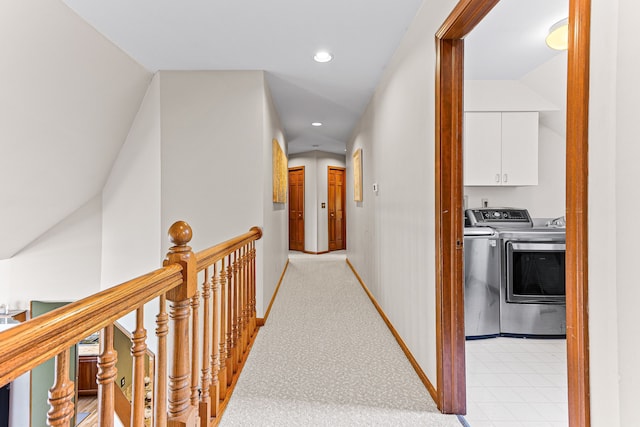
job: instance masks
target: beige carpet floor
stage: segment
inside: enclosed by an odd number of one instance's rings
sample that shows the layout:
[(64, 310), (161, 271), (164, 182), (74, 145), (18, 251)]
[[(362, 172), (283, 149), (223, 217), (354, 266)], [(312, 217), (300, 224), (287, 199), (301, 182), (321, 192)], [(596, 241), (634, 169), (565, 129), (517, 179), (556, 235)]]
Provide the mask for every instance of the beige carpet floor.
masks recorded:
[(224, 427), (240, 426), (461, 426), (456, 417), (441, 414), (402, 351), (342, 257), (292, 257), (283, 282), (266, 324), (260, 331), (220, 424)]

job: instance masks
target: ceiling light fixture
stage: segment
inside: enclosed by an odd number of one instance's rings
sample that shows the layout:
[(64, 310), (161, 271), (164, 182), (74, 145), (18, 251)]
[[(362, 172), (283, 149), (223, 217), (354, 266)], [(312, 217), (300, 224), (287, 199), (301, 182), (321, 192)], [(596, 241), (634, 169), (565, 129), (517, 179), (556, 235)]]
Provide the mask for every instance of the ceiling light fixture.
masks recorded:
[(311, 126), (318, 127), (324, 125), (320, 122), (314, 122), (310, 124), (313, 125)]
[(568, 50), (568, 19), (566, 18), (561, 20), (556, 23), (551, 27), (547, 36), (545, 40), (547, 45), (551, 48), (555, 50)]
[(327, 51), (318, 51), (314, 56), (314, 60), (317, 62), (321, 63), (325, 63), (330, 61), (333, 59), (333, 55)]

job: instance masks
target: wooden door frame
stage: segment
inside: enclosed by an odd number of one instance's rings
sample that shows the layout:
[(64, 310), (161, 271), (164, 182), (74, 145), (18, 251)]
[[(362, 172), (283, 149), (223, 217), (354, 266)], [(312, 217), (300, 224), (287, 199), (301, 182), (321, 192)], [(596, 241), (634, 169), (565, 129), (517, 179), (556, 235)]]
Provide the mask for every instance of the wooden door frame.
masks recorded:
[[(304, 213), (303, 218), (302, 237), (303, 245), (302, 252), (306, 251), (305, 250), (305, 234), (306, 212), (305, 206), (306, 188), (306, 176), (305, 165), (301, 166), (289, 167), (287, 171), (287, 179), (289, 179), (289, 174), (291, 171), (302, 170), (304, 179), (303, 180), (303, 200), (302, 204)], [(288, 220), (288, 224), (290, 224), (290, 208), (288, 205), (287, 210)], [(289, 236), (289, 240), (288, 245), (289, 249), (291, 246), (291, 236)], [(291, 196), (289, 193), (289, 199)]]
[[(462, 147), (464, 38), (500, 0), (460, 0), (436, 34), (436, 145), (435, 149), (436, 267), (437, 391), (438, 408), (445, 413), (466, 414), (465, 343), (464, 328), (463, 261), (463, 213)], [(590, 400), (588, 322), (588, 224), (587, 219), (588, 197), (588, 150), (589, 58), (591, 0), (569, 0), (569, 42), (567, 80), (566, 177), (566, 279), (568, 394), (569, 425), (573, 427), (590, 425)]]
[[(331, 166), (327, 166), (327, 197), (328, 199), (329, 176), (329, 172), (331, 169), (340, 170), (344, 172), (343, 191), (342, 195), (343, 197), (343, 227), (342, 234), (344, 247), (345, 251), (347, 246), (346, 229), (346, 167)], [(328, 236), (328, 248), (331, 235), (330, 237), (329, 233), (329, 225), (327, 230)], [(329, 216), (327, 216), (327, 221), (329, 221)]]

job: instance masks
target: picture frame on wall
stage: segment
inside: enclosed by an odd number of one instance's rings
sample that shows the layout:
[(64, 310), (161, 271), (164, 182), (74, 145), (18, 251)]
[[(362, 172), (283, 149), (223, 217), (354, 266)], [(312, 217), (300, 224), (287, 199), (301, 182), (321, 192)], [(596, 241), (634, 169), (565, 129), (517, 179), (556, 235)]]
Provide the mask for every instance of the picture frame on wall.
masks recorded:
[(288, 160), (277, 139), (272, 139), (272, 154), (273, 194), (272, 201), (275, 203), (286, 203), (287, 197)]
[(363, 201), (363, 187), (362, 164), (362, 149), (360, 148), (355, 151), (353, 155), (354, 193), (354, 201), (359, 202)]

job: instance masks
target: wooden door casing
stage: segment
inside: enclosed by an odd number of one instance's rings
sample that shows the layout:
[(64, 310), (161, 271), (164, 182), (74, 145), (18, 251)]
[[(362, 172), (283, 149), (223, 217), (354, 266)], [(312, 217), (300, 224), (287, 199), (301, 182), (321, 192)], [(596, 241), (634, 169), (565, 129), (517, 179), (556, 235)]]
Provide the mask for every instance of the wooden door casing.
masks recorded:
[(305, 171), (303, 165), (302, 167), (289, 168), (288, 172), (289, 200), (289, 250), (304, 251), (304, 213)]
[[(462, 197), (462, 132), (464, 69), (464, 38), (500, 0), (460, 0), (436, 34), (436, 189), (436, 294), (437, 366), (438, 376), (436, 401), (441, 412), (464, 414), (466, 410), (466, 387), (464, 355), (464, 313), (462, 287)], [(591, 0), (569, 0), (569, 41), (567, 74), (566, 197), (566, 276), (568, 404), (569, 427), (590, 427), (589, 337), (588, 322), (588, 181), (589, 68), (590, 42)]]
[(329, 251), (340, 250), (346, 249), (346, 212), (345, 208), (346, 194), (346, 173), (344, 168), (334, 167), (328, 167), (328, 217)]

